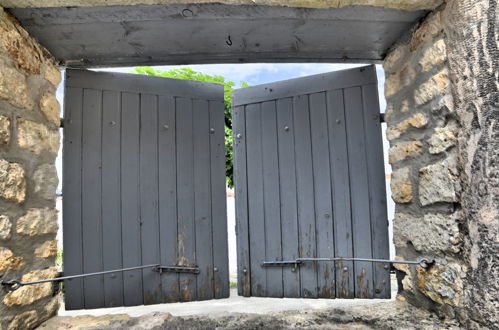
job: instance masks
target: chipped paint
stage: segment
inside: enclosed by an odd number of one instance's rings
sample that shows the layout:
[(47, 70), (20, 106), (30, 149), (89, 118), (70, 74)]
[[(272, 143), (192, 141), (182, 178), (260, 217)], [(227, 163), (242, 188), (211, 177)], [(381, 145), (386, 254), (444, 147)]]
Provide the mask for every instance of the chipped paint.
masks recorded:
[(356, 281), (356, 298), (362, 298), (366, 299), (370, 297), (369, 293), (370, 289), (370, 283), (366, 280), (367, 270), (363, 267), (360, 272), (360, 275), (357, 276)]
[[(169, 289), (168, 294), (165, 294), (164, 299), (165, 302), (170, 303), (174, 302), (178, 302), (180, 298), (180, 294), (178, 282), (176, 282), (170, 286), (170, 291)], [(174, 276), (178, 276), (177, 277), (179, 276), (175, 274)]]
[(337, 272), (339, 272), (340, 276), (340, 288), (339, 297), (342, 298), (353, 298), (353, 292), (349, 291), (349, 272), (343, 270), (347, 264), (351, 267), (349, 268), (352, 269), (350, 263), (345, 263), (341, 260), (340, 259), (337, 263)]
[(177, 265), (179, 266), (183, 266), (187, 264), (187, 260), (185, 256), (185, 242), (186, 238), (182, 233), (178, 233), (177, 240)]

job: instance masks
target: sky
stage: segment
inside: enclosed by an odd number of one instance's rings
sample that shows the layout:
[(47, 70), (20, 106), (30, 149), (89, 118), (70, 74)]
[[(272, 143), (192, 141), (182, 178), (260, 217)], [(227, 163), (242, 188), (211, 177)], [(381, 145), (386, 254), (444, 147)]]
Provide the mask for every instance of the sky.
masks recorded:
[[(342, 64), (320, 63), (287, 63), (283, 64), (273, 63), (253, 63), (251, 64), (225, 64), (203, 65), (187, 65), (194, 70), (202, 72), (206, 74), (224, 76), (227, 80), (234, 81), (239, 86), (240, 82), (245, 82), (252, 86), (256, 85), (306, 76), (316, 74), (330, 72), (366, 65), (368, 64)], [(378, 81), (378, 87), (380, 106), (380, 111), (385, 113), (386, 103), (384, 96), (384, 73), (381, 65), (376, 65), (376, 69)], [(58, 190), (62, 191), (62, 156), (60, 150), (56, 163), (60, 181)], [(128, 73), (134, 68), (130, 67), (123, 67), (119, 68), (110, 68), (94, 69), (97, 71), (107, 71)], [(63, 101), (64, 79), (57, 91), (57, 97), (63, 109)], [(179, 67), (181, 66), (155, 66), (155, 68), (165, 70)], [(388, 143), (385, 140), (385, 151)]]

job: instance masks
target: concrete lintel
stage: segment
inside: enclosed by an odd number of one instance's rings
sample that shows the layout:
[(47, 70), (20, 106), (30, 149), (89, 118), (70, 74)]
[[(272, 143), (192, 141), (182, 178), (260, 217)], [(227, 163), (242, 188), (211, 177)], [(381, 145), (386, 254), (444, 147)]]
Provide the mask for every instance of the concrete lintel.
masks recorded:
[(386, 7), (384, 8), (407, 10), (432, 10), (442, 4), (443, 0), (214, 0), (115, 0), (46, 0), (42, 1), (36, 0), (0, 0), (0, 6), (7, 8), (31, 8), (54, 7), (70, 7), (74, 6), (79, 7), (109, 6), (122, 5), (156, 5), (161, 4), (165, 5), (180, 4), (203, 4), (216, 3), (230, 5), (257, 5), (278, 6), (312, 8), (340, 8), (352, 5)]
[(272, 62), (353, 62), (374, 63), (383, 59), (387, 50), (403, 33), (411, 28), (428, 11), (409, 11), (367, 6), (353, 6), (342, 8), (298, 8), (248, 5), (234, 6), (219, 4), (199, 4), (195, 5), (148, 5), (92, 7), (16, 8), (9, 10), (29, 32), (60, 61), (70, 67), (90, 67), (107, 66), (229, 63)]

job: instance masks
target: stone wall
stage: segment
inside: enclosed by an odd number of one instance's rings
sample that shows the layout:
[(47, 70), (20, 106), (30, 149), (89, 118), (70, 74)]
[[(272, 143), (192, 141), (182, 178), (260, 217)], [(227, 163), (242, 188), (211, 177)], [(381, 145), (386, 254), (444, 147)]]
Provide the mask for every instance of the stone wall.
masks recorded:
[[(57, 212), (55, 208), (55, 196), (58, 180), (54, 163), (59, 147), (59, 105), (55, 97), (55, 90), (60, 81), (60, 73), (51, 57), (0, 7), (0, 277), (7, 279), (15, 278), (24, 281), (47, 278), (56, 276), (58, 272), (55, 266), (56, 246), (55, 237), (57, 230)], [(10, 294), (0, 287), (0, 329), (29, 329), (53, 315), (58, 307), (58, 300), (53, 295), (53, 285), (49, 283), (24, 287)]]
[(462, 257), (467, 270), (464, 280), (464, 293), (458, 317), (467, 328), (486, 327), (492, 329), (499, 329), (499, 139), (499, 35), (498, 0), (462, 0), (449, 2), (443, 14), (444, 29), (447, 36), (447, 53), (456, 113), (459, 119), (461, 129), (458, 138), (458, 150), (460, 157), (459, 177), (461, 186), (460, 200), (462, 213), (460, 217), (464, 219), (461, 230), (464, 236)]
[(394, 242), (398, 258), (412, 260), (424, 257), (435, 260), (435, 265), (426, 271), (419, 267), (395, 265), (405, 276), (402, 281), (403, 297), (413, 304), (435, 310), (444, 315), (454, 317), (454, 307), (459, 305), (463, 290), (461, 261), (462, 237), (460, 232), (459, 201), (460, 192), (456, 144), (459, 127), (451, 91), (446, 52), (446, 39), (441, 20), (441, 12), (435, 12), (416, 28), (408, 40), (398, 45), (389, 53), (384, 62), (384, 68), (386, 73), (385, 92), (387, 107), (385, 118), (387, 122), (387, 137), (390, 142), (389, 159), (393, 170), (391, 183), (392, 197), (396, 204), (394, 224)]
[(387, 101), (387, 137), (390, 142), (389, 158), (393, 171), (391, 186), (396, 208), (394, 223), (394, 241), (398, 258), (406, 259), (431, 258), (436, 264), (427, 271), (419, 267), (396, 266), (403, 276), (400, 283), (403, 288), (400, 298), (449, 318), (458, 318), (465, 327), (475, 328), (480, 326), (499, 327), (497, 313), (498, 279), (499, 164), (498, 93), (497, 12), (496, 1), (447, 1), (447, 6), (432, 13), (398, 44), (394, 46), (384, 61), (386, 77), (385, 93)]

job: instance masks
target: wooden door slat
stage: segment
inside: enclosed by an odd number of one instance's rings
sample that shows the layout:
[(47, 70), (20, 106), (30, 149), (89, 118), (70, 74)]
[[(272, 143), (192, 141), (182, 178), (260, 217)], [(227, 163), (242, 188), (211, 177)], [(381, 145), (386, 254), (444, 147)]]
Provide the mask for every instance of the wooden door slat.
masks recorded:
[[(256, 296), (272, 296), (315, 298), (390, 298), (389, 273), (383, 264), (364, 262), (312, 260), (316, 258), (350, 257), (388, 259), (388, 236), (383, 156), (376, 85), (376, 74), (374, 66), (370, 66), (278, 82), (237, 90), (233, 95), (235, 133), (244, 132), (246, 138), (235, 142), (236, 160), (236, 220), (238, 224), (238, 256), (245, 259), (238, 264), (246, 270), (246, 264), (251, 264), (251, 274), (240, 274), (240, 294)], [(273, 266), (261, 267), (261, 263), (279, 260), (291, 262), (281, 267)], [(292, 262), (298, 258), (309, 258), (294, 268)]]
[(91, 272), (149, 265), (199, 267), (199, 273), (176, 273), (151, 267), (67, 281), (66, 309), (75, 309), (141, 305), (229, 297), (229, 283), (225, 181), (223, 85), (117, 73), (94, 72), (68, 69), (66, 73), (66, 127), (64, 131), (64, 210), (63, 217), (65, 260), (65, 273), (73, 275)]

